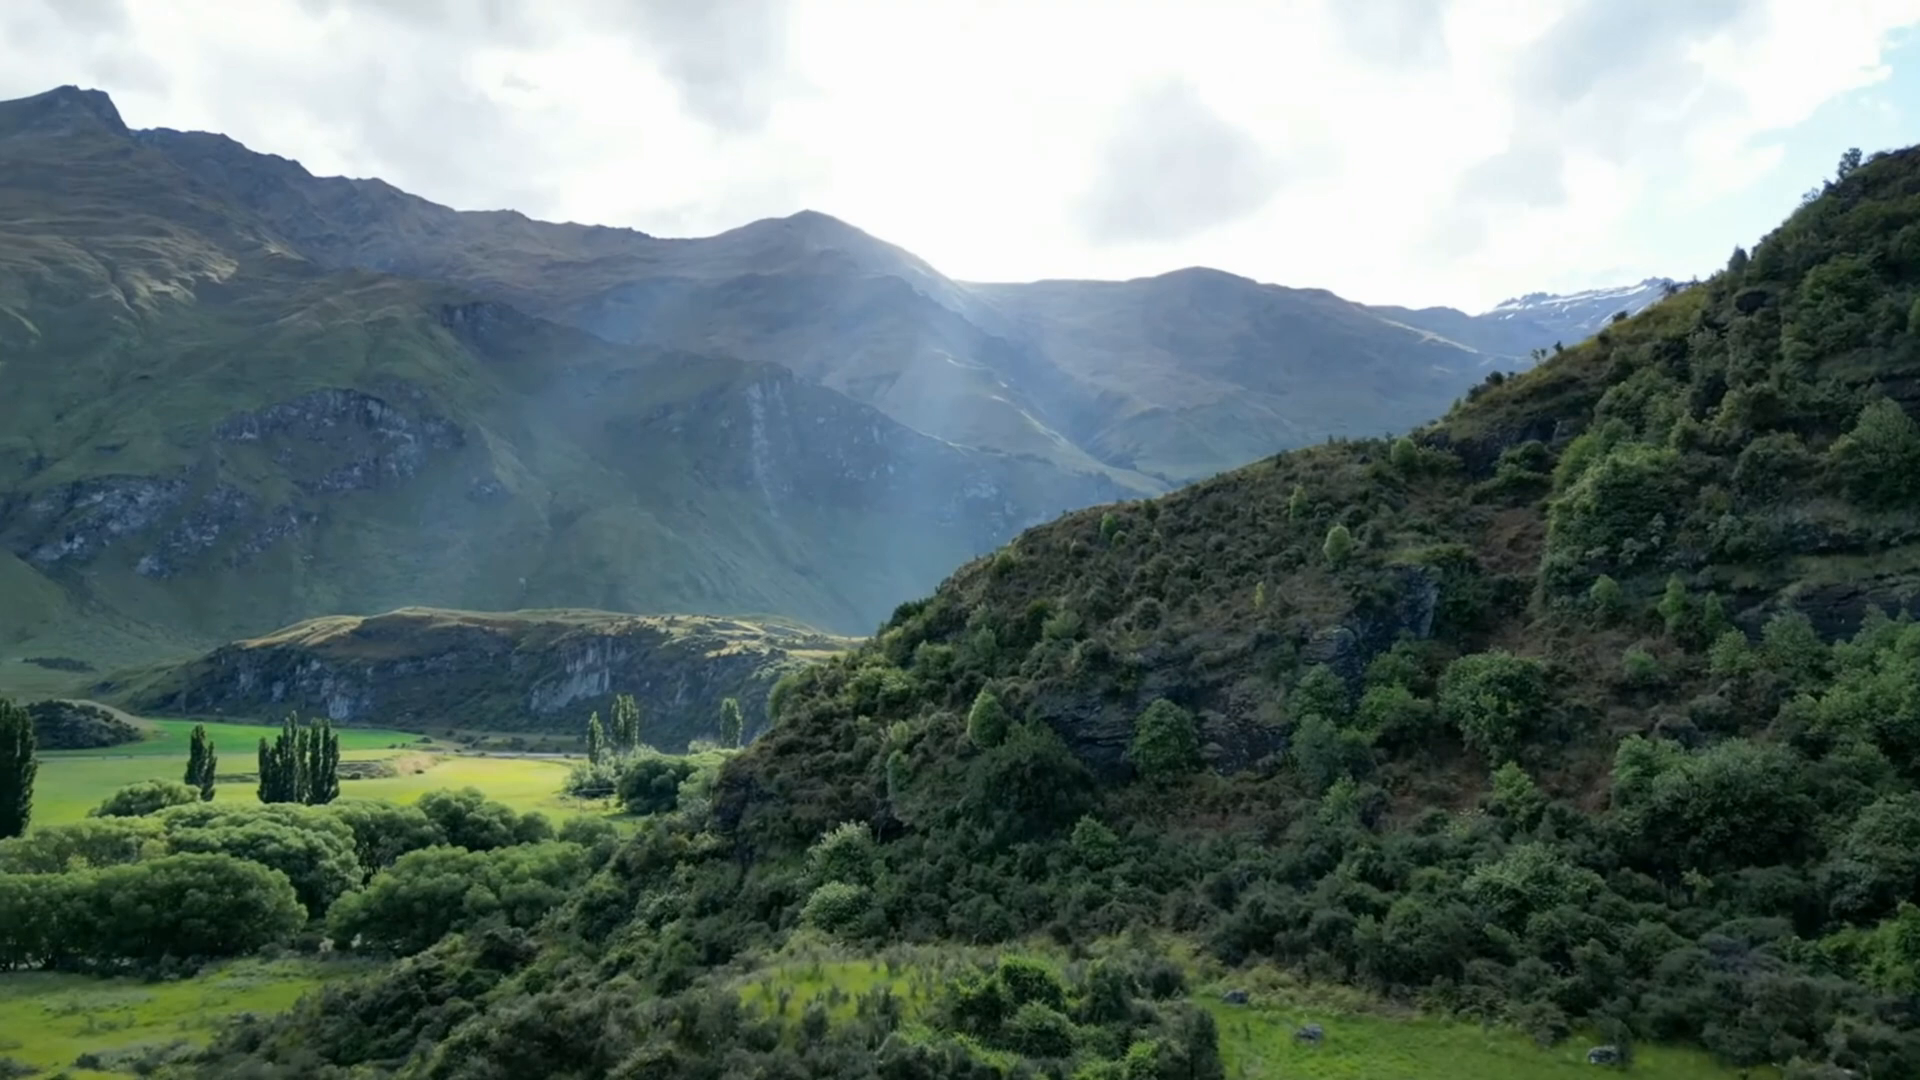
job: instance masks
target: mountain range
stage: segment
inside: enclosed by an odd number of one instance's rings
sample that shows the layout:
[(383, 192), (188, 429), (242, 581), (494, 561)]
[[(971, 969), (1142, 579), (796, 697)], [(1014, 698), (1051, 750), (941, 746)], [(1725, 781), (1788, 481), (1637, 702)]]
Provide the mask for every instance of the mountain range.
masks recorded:
[(1283, 288), (1200, 267), (1127, 282), (962, 283), (841, 221), (810, 211), (695, 240), (445, 208), (376, 180), (325, 178), (216, 134), (128, 128), (105, 93), (66, 87), (0, 105), (0, 586), (13, 601), (0, 616), (0, 656), (54, 655), (119, 662), (255, 634), (311, 616), (427, 604), (475, 610), (576, 607), (655, 612), (776, 612), (842, 631), (863, 631), (956, 564), (1070, 508), (1151, 495), (1292, 446), (1407, 427), (1442, 410), (1494, 368), (1524, 366), (1533, 350), (1579, 333), (1592, 307), (1529, 296), (1486, 315), (1364, 307), (1322, 290)]

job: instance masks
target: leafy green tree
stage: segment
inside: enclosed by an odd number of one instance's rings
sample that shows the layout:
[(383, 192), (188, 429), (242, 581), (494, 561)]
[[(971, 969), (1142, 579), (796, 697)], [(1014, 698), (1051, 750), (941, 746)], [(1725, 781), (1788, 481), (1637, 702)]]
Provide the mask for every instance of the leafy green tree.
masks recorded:
[(1091, 808), (1096, 790), (1092, 777), (1051, 727), (1043, 723), (1018, 723), (1011, 725), (1003, 742), (968, 761), (962, 796), (956, 808), (963, 819), (985, 827), (994, 842), (1010, 842), (1047, 835), (1068, 827)]
[(36, 740), (31, 716), (10, 699), (0, 698), (0, 839), (24, 835), (31, 819), (34, 785), (37, 773)]
[(203, 724), (196, 724), (191, 731), (188, 762), (185, 774), (185, 783), (199, 790), (202, 801), (210, 801), (214, 798), (217, 766), (216, 750)]
[(1161, 697), (1151, 703), (1136, 720), (1135, 733), (1128, 751), (1128, 759), (1142, 776), (1154, 781), (1166, 781), (1197, 771), (1202, 765), (1197, 727), (1192, 713)]
[(0, 841), (0, 874), (46, 874), (132, 862), (166, 853), (161, 822), (149, 817), (105, 817), (39, 828), (30, 835)]
[(1362, 731), (1385, 742), (1412, 745), (1426, 738), (1433, 731), (1434, 702), (1415, 695), (1404, 683), (1392, 682), (1369, 687), (1361, 698), (1357, 711), (1357, 727)]
[(1287, 510), (1289, 521), (1298, 522), (1304, 519), (1310, 511), (1310, 506), (1307, 493), (1303, 485), (1296, 484), (1292, 490), (1287, 505)]
[(391, 865), (405, 853), (445, 843), (446, 839), (439, 827), (416, 805), (402, 806), (383, 801), (356, 799), (335, 803), (327, 807), (326, 813), (347, 826), (352, 833), (356, 859), (367, 875)]
[(1516, 763), (1509, 761), (1500, 766), (1493, 775), (1488, 807), (1492, 812), (1523, 829), (1532, 828), (1547, 807), (1547, 799), (1527, 772)]
[(150, 815), (171, 807), (201, 802), (201, 795), (198, 789), (181, 783), (155, 779), (135, 783), (121, 787), (88, 812), (90, 817), (134, 817)]
[(1656, 610), (1662, 619), (1669, 636), (1682, 641), (1692, 638), (1699, 629), (1699, 614), (1693, 603), (1691, 595), (1682, 577), (1677, 573), (1670, 576)]
[(1648, 687), (1656, 685), (1661, 681), (1662, 674), (1659, 662), (1648, 650), (1641, 646), (1636, 645), (1628, 648), (1622, 655), (1622, 673), (1628, 684), (1639, 687)]
[(983, 688), (978, 693), (969, 711), (967, 729), (969, 739), (976, 746), (984, 749), (1000, 745), (1007, 737), (1010, 722), (1000, 701), (990, 690)]
[(839, 881), (862, 885), (871, 883), (876, 849), (871, 831), (865, 822), (842, 822), (823, 836), (807, 851), (808, 875), (816, 883)]
[(741, 746), (745, 721), (737, 698), (727, 697), (721, 703), (719, 728), (720, 744), (726, 748), (737, 748)]
[(256, 862), (222, 854), (181, 853), (86, 873), (75, 897), (75, 923), (82, 927), (83, 954), (104, 959), (156, 960), (166, 956), (190, 958), (244, 955), (290, 936), (305, 920), (294, 889), (283, 874)]
[(606, 737), (597, 709), (590, 714), (586, 735), (586, 754), (589, 765), (599, 765), (606, 754)]
[(612, 710), (612, 739), (614, 752), (622, 755), (637, 752), (641, 744), (641, 719), (639, 706), (632, 695), (622, 694), (615, 697)]
[(1390, 462), (1395, 469), (1404, 473), (1413, 471), (1418, 462), (1418, 449), (1410, 437), (1402, 436), (1395, 439), (1391, 445)]
[(1459, 731), (1468, 746), (1500, 762), (1514, 756), (1527, 736), (1537, 728), (1547, 708), (1548, 696), (1545, 670), (1539, 661), (1498, 651), (1461, 656), (1449, 665), (1439, 681), (1438, 705), (1442, 718)]
[(374, 876), (365, 889), (341, 897), (327, 914), (328, 933), (339, 945), (404, 956), (423, 951), (450, 934), (494, 920), (510, 927), (530, 928), (559, 906), (587, 879), (593, 868), (586, 849), (575, 843), (543, 842), (477, 852), (454, 847), (434, 847), (408, 853)]
[(1594, 613), (1607, 622), (1617, 621), (1626, 614), (1627, 606), (1623, 591), (1618, 582), (1611, 575), (1602, 574), (1595, 579), (1589, 590), (1589, 601)]
[(1296, 717), (1319, 715), (1336, 722), (1344, 720), (1350, 711), (1347, 686), (1326, 664), (1316, 664), (1306, 670), (1286, 700), (1287, 712)]
[(1253, 607), (1255, 611), (1263, 611), (1268, 603), (1268, 592), (1266, 583), (1264, 580), (1257, 583), (1253, 595)]
[(856, 923), (866, 914), (871, 904), (871, 890), (863, 885), (835, 880), (823, 883), (810, 894), (802, 909), (802, 920), (808, 925), (830, 932), (842, 931)]
[(1336, 524), (1329, 529), (1323, 544), (1323, 554), (1328, 563), (1336, 567), (1344, 565), (1352, 553), (1354, 546), (1354, 539), (1350, 530), (1343, 524)]
[(685, 759), (654, 754), (643, 754), (629, 760), (620, 770), (616, 792), (628, 813), (639, 815), (670, 813), (678, 808), (681, 785), (695, 772), (694, 766)]
[(1856, 500), (1866, 505), (1890, 507), (1906, 503), (1920, 495), (1920, 427), (1895, 401), (1883, 397), (1864, 407), (1853, 429), (1833, 442), (1827, 457), (1844, 485)]
[(1671, 743), (1630, 737), (1616, 751), (1612, 797), (1616, 824), (1634, 840), (1634, 852), (1642, 864), (1671, 872), (1692, 868), (1707, 871), (1769, 865), (1792, 858), (1812, 841), (1818, 808), (1809, 790), (1806, 762), (1787, 747), (1733, 738), (1690, 754)]
[(1373, 766), (1371, 740), (1361, 731), (1342, 729), (1329, 717), (1316, 713), (1301, 718), (1293, 727), (1288, 748), (1288, 756), (1300, 771), (1313, 793), (1324, 792), (1340, 779), (1365, 775)]
[(551, 839), (553, 827), (544, 815), (534, 812), (521, 815), (502, 803), (487, 799), (480, 789), (471, 786), (456, 790), (438, 790), (425, 794), (416, 805), (439, 830), (448, 845), (479, 852)]
[(336, 819), (314, 815), (305, 820), (269, 817), (265, 814), (255, 813), (220, 818), (205, 826), (168, 828), (168, 842), (174, 851), (225, 855), (247, 860), (276, 870), (287, 876), (306, 911), (313, 917), (322, 916), (338, 897), (360, 885), (362, 874), (352, 830)]

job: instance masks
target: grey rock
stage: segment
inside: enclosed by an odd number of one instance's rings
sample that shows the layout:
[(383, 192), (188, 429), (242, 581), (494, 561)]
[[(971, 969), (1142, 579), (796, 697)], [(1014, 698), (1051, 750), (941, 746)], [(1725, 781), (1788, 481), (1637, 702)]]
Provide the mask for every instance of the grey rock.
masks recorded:
[(1325, 1033), (1322, 1025), (1315, 1023), (1302, 1026), (1294, 1032), (1294, 1040), (1319, 1045), (1324, 1041)]
[(1593, 1065), (1618, 1065), (1621, 1060), (1621, 1054), (1617, 1047), (1610, 1045), (1602, 1045), (1590, 1048), (1586, 1055), (1586, 1062)]
[(1242, 989), (1234, 989), (1226, 992), (1222, 997), (1223, 1003), (1237, 1005), (1247, 1005), (1249, 1001), (1249, 995), (1247, 991)]

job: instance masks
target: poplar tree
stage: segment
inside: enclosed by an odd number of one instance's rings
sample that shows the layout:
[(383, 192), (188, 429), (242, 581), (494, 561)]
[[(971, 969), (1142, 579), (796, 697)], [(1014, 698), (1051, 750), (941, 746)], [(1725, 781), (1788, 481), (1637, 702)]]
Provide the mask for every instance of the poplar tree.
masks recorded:
[(737, 748), (741, 745), (744, 726), (744, 719), (738, 700), (729, 696), (721, 702), (719, 733), (722, 747)]
[(590, 716), (587, 727), (586, 740), (586, 750), (588, 761), (592, 764), (598, 765), (605, 755), (606, 745), (606, 737), (598, 711), (593, 711)]
[(211, 801), (214, 797), (217, 762), (215, 747), (204, 725), (196, 725), (191, 732), (189, 755), (185, 778), (185, 783), (199, 790), (202, 801)]
[(36, 741), (31, 716), (10, 699), (0, 699), (0, 839), (23, 835), (30, 824), (34, 784), (37, 772)]

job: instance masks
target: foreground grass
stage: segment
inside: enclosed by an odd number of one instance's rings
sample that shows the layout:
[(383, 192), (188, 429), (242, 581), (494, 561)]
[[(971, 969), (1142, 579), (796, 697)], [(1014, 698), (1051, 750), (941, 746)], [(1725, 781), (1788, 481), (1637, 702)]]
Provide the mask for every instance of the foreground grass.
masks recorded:
[[(1216, 1019), (1223, 1062), (1228, 1080), (1528, 1080), (1601, 1075), (1584, 1057), (1595, 1041), (1579, 1034), (1555, 1047), (1541, 1048), (1519, 1029), (1392, 1009), (1353, 989), (1305, 987), (1270, 969), (1256, 969), (1219, 983), (1198, 985), (1193, 995)], [(948, 947), (893, 948), (883, 958), (853, 956), (828, 945), (802, 943), (740, 981), (737, 988), (748, 1006), (797, 1021), (808, 1004), (819, 1000), (837, 1020), (852, 1016), (862, 995), (884, 987), (905, 1003), (910, 1018), (937, 1002), (940, 988), (975, 962), (990, 962), (998, 951)], [(1736, 1069), (1718, 1064), (1703, 1051), (1684, 1047), (1639, 1045), (1630, 1075), (1648, 1080), (1775, 1080), (1773, 1069)], [(1322, 1025), (1326, 1036), (1319, 1047), (1294, 1040), (1294, 1033), (1309, 1022)], [(1224, 989), (1254, 987), (1249, 1005), (1229, 1005), (1222, 1000)]]
[(77, 1057), (90, 1053), (109, 1059), (138, 1054), (142, 1049), (179, 1043), (204, 1044), (221, 1024), (240, 1013), (266, 1014), (286, 1010), (302, 995), (328, 981), (368, 969), (362, 961), (295, 958), (274, 960), (241, 960), (209, 968), (189, 980), (149, 983), (131, 978), (105, 978), (42, 972), (0, 973), (0, 1058), (10, 1058), (51, 1072), (62, 1069), (75, 1078), (122, 1075), (72, 1068)]
[[(1217, 1019), (1223, 1063), (1230, 1080), (1286, 1077), (1290, 1080), (1522, 1080), (1599, 1075), (1584, 1057), (1593, 1040), (1576, 1036), (1554, 1047), (1542, 1049), (1520, 1030), (1415, 1014), (1399, 1017), (1341, 1010), (1302, 999), (1257, 996), (1249, 1006), (1226, 1005), (1217, 999), (1207, 1006)], [(1774, 1077), (1773, 1070), (1737, 1070), (1717, 1064), (1702, 1051), (1687, 1048), (1637, 1045), (1630, 1075), (1651, 1080), (1703, 1080), (1707, 1078)], [(1317, 1046), (1295, 1040), (1292, 1035), (1308, 1022), (1322, 1024), (1326, 1038)]]

